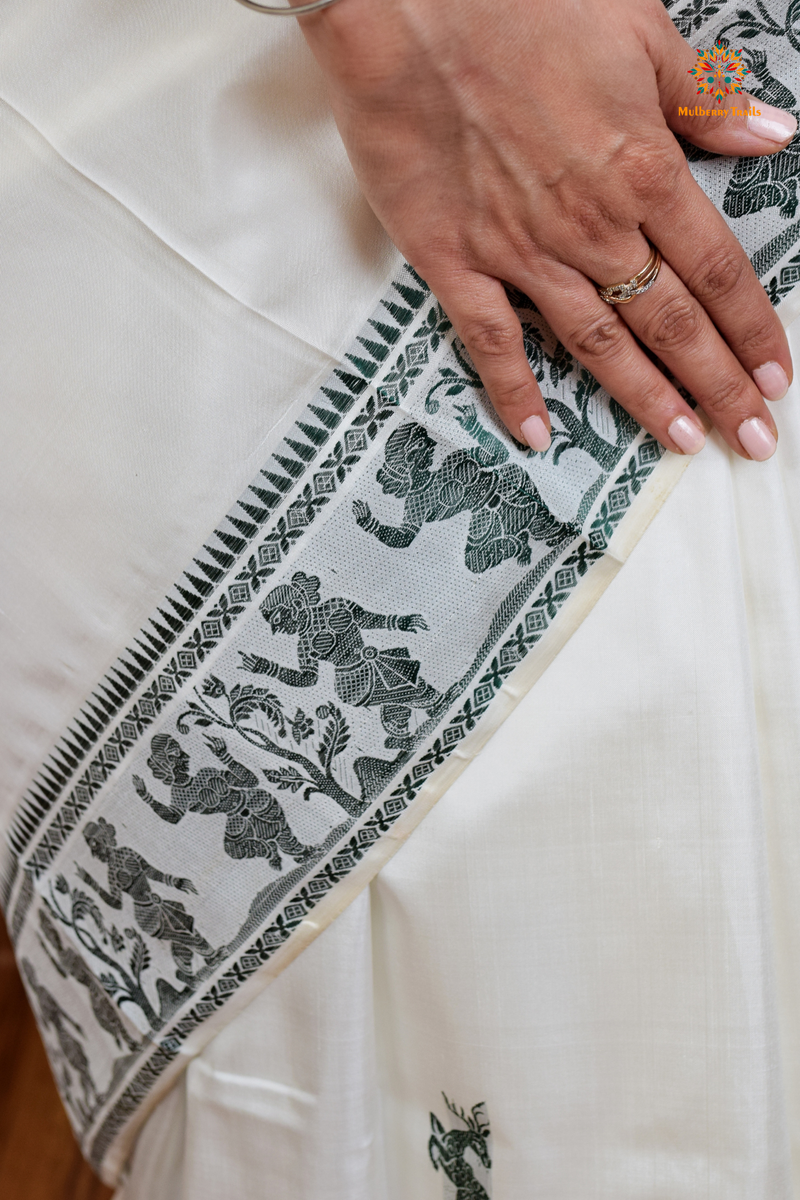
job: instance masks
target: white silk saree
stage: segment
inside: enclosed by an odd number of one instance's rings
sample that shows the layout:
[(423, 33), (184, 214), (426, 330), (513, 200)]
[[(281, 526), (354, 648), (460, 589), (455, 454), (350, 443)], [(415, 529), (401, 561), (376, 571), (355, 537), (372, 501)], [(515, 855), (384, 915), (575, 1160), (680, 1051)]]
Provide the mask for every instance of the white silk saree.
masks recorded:
[[(778, 410), (780, 453), (765, 466), (735, 460), (714, 438), (690, 468), (637, 429), (558, 345), (524, 297), (515, 295), (531, 360), (554, 414), (553, 450), (530, 456), (501, 431), (439, 305), (391, 247), (359, 195), (299, 30), (226, 5), (138, 3), (112, 15), (91, 0), (53, 7), (8, 0), (0, 38), (4, 358), (2, 736), (5, 912), (57, 1080), (86, 1154), (128, 1200), (237, 1194), (310, 1200), (457, 1197), (794, 1197), (798, 1119), (796, 803), (800, 585), (795, 560), (798, 454), (794, 388)], [(739, 235), (787, 325), (800, 307), (795, 150), (742, 165), (695, 154), (692, 168)], [(753, 93), (796, 110), (800, 93), (795, 5), (776, 1), (752, 14), (714, 3), (671, 13), (699, 45), (720, 33), (749, 47)]]

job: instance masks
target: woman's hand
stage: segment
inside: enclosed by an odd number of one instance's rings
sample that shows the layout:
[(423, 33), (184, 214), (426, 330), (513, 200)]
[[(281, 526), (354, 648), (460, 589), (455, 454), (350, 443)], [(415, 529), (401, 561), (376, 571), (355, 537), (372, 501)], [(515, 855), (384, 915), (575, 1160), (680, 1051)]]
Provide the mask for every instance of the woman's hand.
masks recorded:
[[(787, 144), (796, 128), (792, 116), (757, 102), (748, 118), (679, 117), (678, 108), (701, 104), (689, 73), (697, 54), (678, 34), (658, 0), (381, 0), (341, 0), (331, 8), (301, 21), (308, 41), (327, 75), (337, 123), (364, 193), (393, 240), (439, 299), (475, 363), (498, 414), (513, 436), (542, 451), (550, 442), (546, 405), (526, 359), (521, 330), (500, 281), (512, 283), (533, 300), (563, 344), (640, 423), (670, 449), (693, 454), (703, 446), (701, 422), (636, 341), (648, 346), (699, 402), (731, 447), (746, 458), (767, 459), (775, 449), (776, 428), (761, 395), (774, 400), (784, 394), (793, 370), (784, 332), (740, 245), (689, 172), (674, 132), (718, 154), (770, 154)], [(665, 260), (654, 287), (620, 308), (604, 303), (594, 287), (628, 280), (646, 264), (650, 239)], [(749, 97), (740, 94), (731, 101), (745, 109)]]

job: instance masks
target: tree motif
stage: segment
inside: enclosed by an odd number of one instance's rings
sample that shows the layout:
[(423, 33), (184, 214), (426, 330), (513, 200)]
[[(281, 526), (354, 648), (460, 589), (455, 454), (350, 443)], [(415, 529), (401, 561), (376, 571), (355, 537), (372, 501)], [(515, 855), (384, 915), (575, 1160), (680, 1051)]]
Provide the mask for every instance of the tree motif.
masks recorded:
[[(314, 722), (299, 707), (293, 717), (286, 714), (281, 698), (266, 688), (237, 684), (229, 691), (223, 681), (212, 675), (203, 681), (202, 694), (195, 689), (195, 698), (180, 715), (177, 724), (179, 732), (187, 734), (191, 725), (206, 727), (213, 726), (234, 731), (250, 744), (295, 764), (291, 767), (264, 769), (265, 778), (280, 790), (287, 789), (293, 792), (303, 789), (304, 799), (308, 800), (314, 792), (326, 794), (352, 816), (359, 816), (367, 805), (343, 789), (333, 774), (335, 762), (350, 740), (350, 729), (340, 710), (332, 703), (317, 708), (317, 718), (324, 723), (316, 763), (299, 749), (292, 749), (289, 738), (298, 746), (307, 741), (314, 731)], [(265, 731), (252, 722), (252, 716), (260, 712), (272, 728), (272, 732)]]

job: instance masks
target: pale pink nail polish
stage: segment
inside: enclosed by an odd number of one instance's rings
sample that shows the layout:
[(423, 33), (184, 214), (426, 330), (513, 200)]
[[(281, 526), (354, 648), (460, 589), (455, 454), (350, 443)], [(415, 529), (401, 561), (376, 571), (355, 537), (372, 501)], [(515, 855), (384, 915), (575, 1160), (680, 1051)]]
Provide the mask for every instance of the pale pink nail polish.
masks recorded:
[(768, 459), (774, 454), (777, 447), (776, 439), (762, 420), (758, 418), (752, 418), (742, 423), (738, 430), (738, 436), (741, 444), (752, 460), (759, 461), (764, 461)]
[(797, 122), (792, 114), (781, 109), (762, 103), (757, 102), (755, 110), (750, 113), (746, 119), (746, 124), (749, 131), (757, 136), (775, 144), (782, 144), (790, 139), (797, 132)]
[(540, 452), (546, 451), (551, 443), (551, 437), (543, 420), (537, 415), (532, 415), (520, 424), (520, 431), (525, 442), (534, 450)]
[(778, 362), (769, 362), (753, 370), (753, 378), (763, 397), (768, 400), (775, 401), (784, 397), (788, 389), (789, 383), (785, 372)]
[(705, 444), (705, 437), (701, 429), (689, 418), (685, 416), (679, 416), (672, 421), (668, 428), (668, 435), (684, 454), (693, 455), (702, 450)]

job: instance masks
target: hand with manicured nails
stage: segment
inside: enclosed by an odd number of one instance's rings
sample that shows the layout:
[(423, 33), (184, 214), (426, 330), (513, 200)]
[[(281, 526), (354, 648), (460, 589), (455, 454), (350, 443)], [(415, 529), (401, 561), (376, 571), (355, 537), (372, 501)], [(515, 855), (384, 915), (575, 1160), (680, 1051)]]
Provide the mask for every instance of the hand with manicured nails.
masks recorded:
[[(550, 417), (524, 353), (521, 329), (500, 281), (511, 283), (531, 298), (563, 344), (641, 424), (671, 450), (695, 454), (705, 442), (700, 420), (641, 347), (648, 347), (697, 400), (730, 446), (743, 457), (767, 459), (775, 449), (777, 430), (763, 399), (781, 398), (793, 372), (783, 329), (737, 239), (692, 177), (674, 134), (716, 154), (766, 155), (785, 147), (797, 128), (792, 115), (753, 100), (748, 117), (680, 116), (678, 109), (708, 105), (689, 72), (698, 57), (678, 32), (657, 0), (341, 0), (335, 6), (300, 21), (308, 41), (327, 77), (336, 120), (364, 194), (399, 249), (432, 289), (470, 353), (499, 416), (514, 437), (541, 451), (549, 444)], [(648, 238), (663, 254), (663, 266), (654, 287), (622, 307), (606, 305), (593, 286), (627, 281), (648, 262)], [(731, 106), (747, 109), (749, 97), (732, 95)]]

